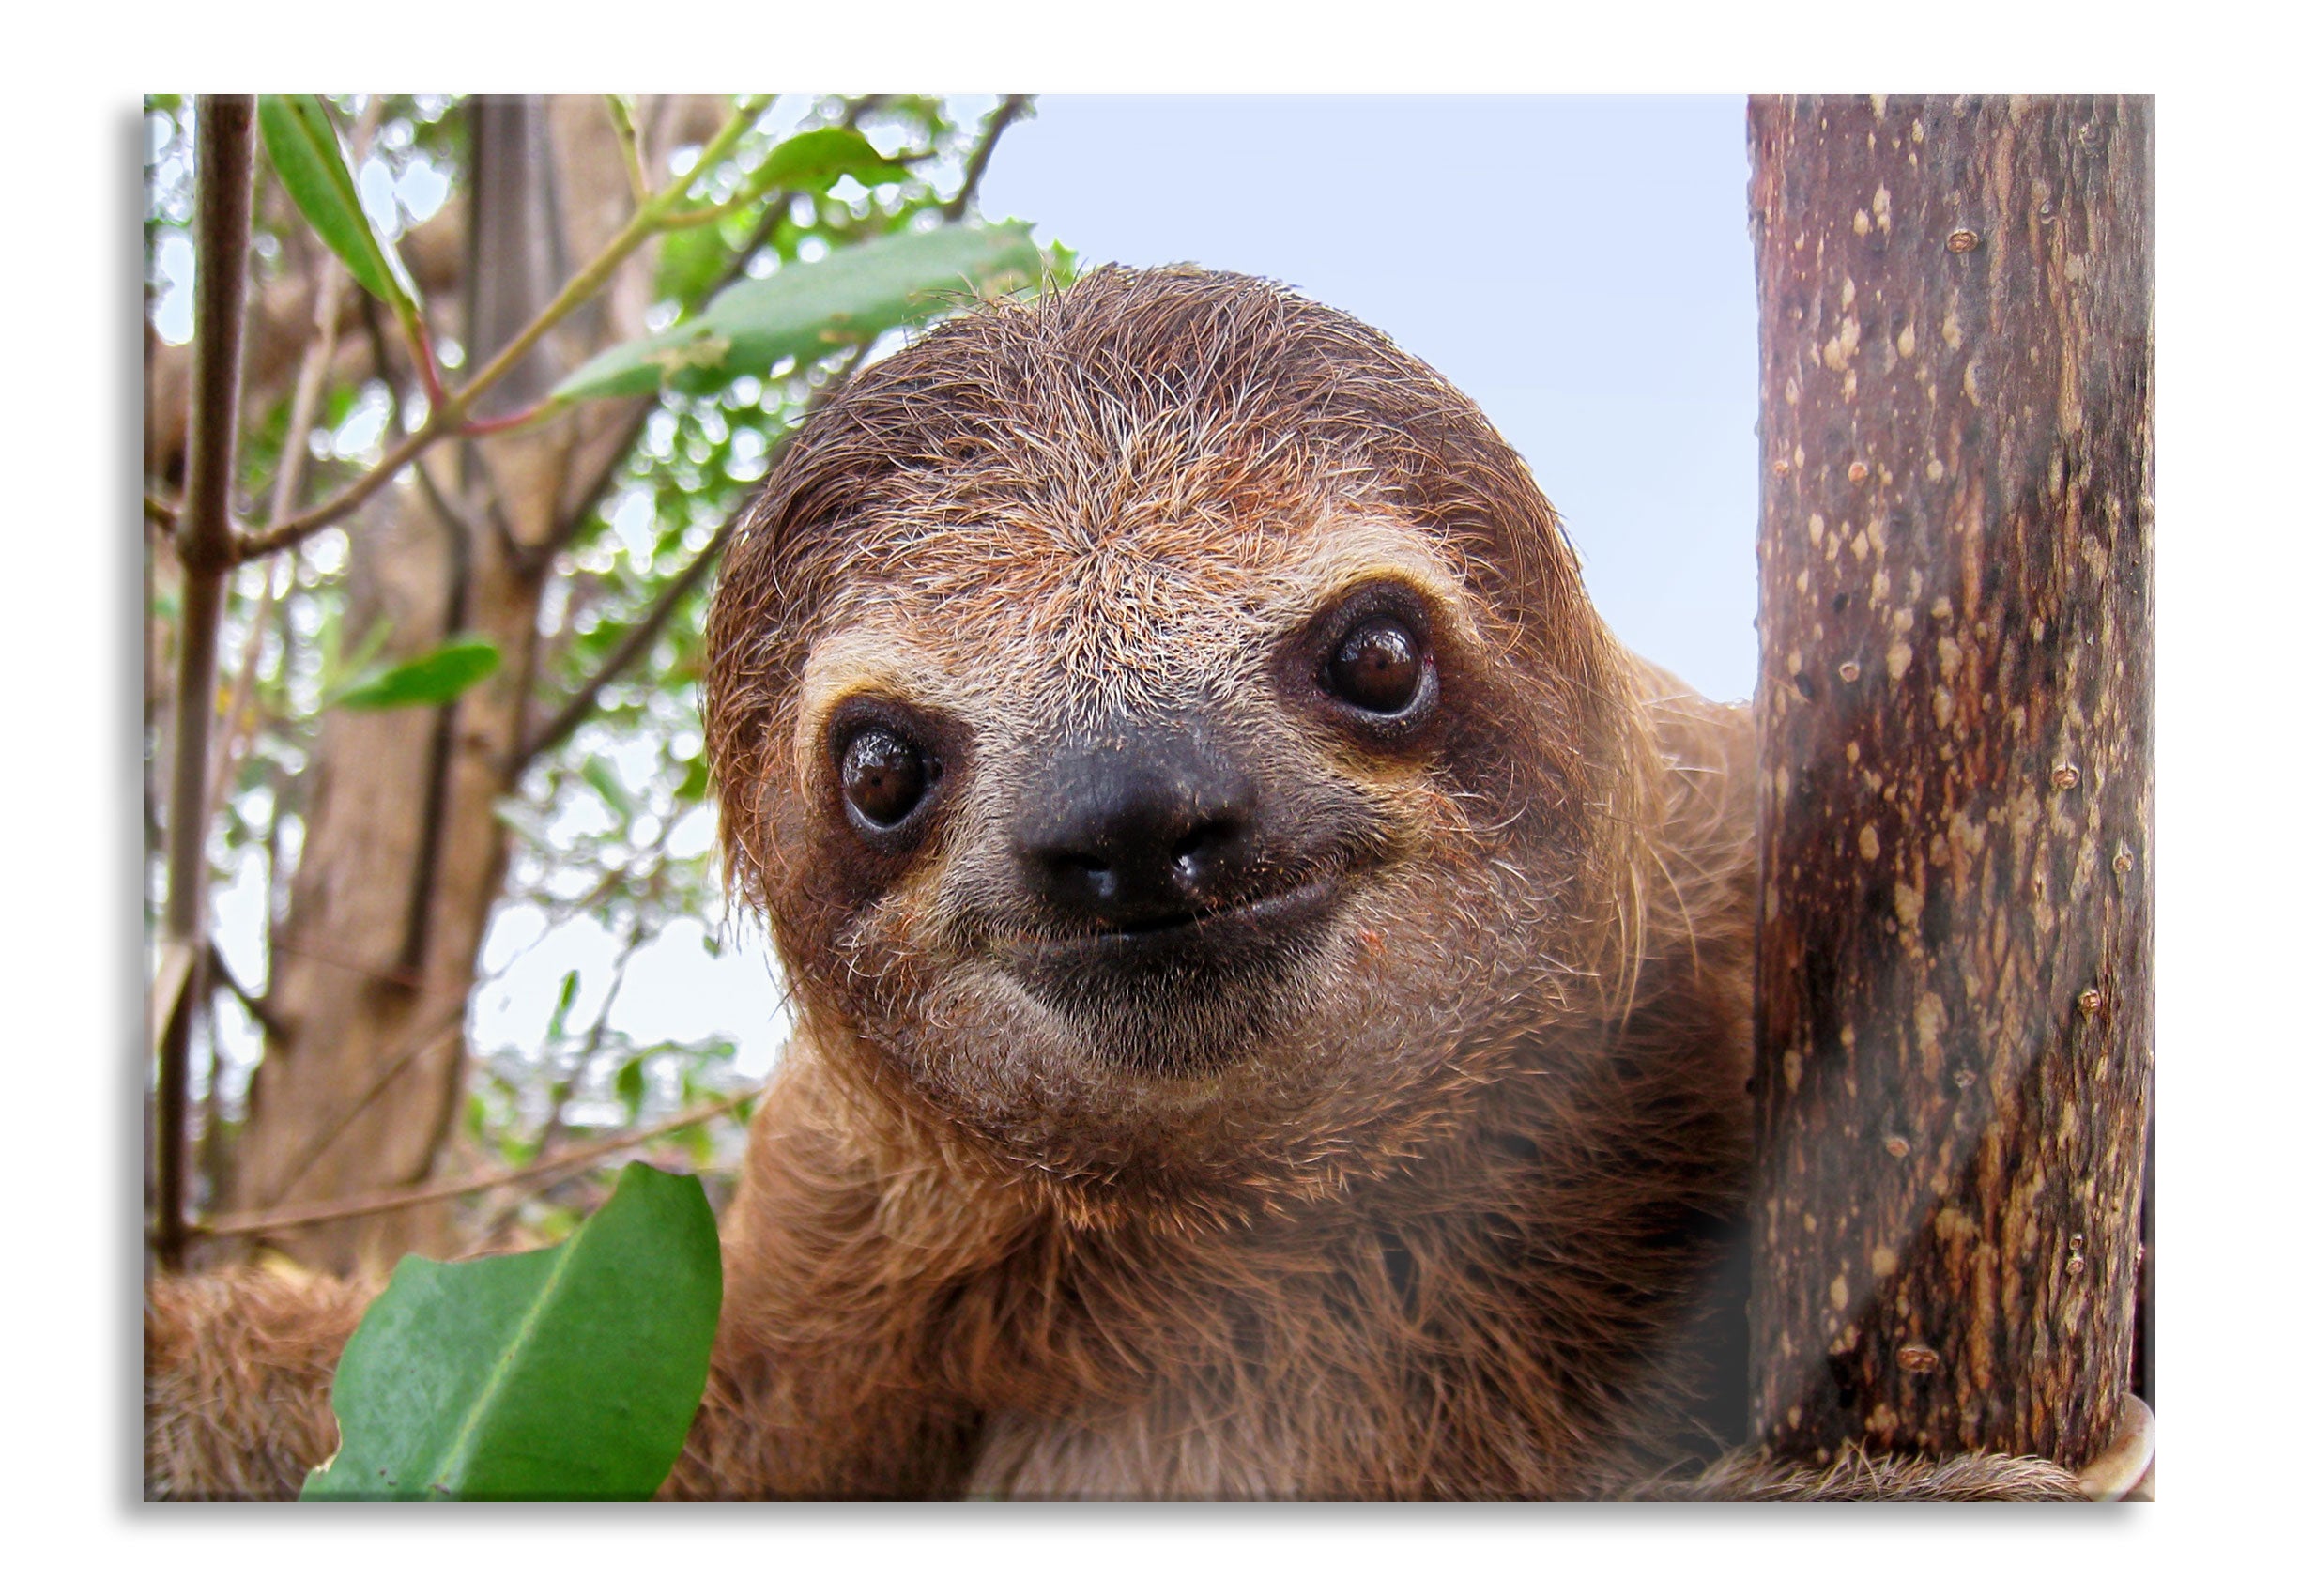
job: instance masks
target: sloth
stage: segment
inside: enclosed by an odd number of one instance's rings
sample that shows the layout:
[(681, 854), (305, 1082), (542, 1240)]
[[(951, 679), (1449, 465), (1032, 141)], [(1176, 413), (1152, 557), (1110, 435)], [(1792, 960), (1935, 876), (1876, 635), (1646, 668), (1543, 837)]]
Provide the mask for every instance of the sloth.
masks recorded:
[[(1748, 709), (1713, 704), (1618, 644), (1592, 609), (1556, 512), (1474, 403), (1373, 330), (1271, 283), (1199, 269), (1100, 269), (1062, 291), (959, 315), (861, 372), (809, 420), (734, 530), (709, 622), (706, 723), (730, 896), (764, 916), (794, 1006), (793, 1037), (757, 1116), (725, 1235), (726, 1297), (703, 1407), (665, 1494), (681, 1497), (1541, 1498), (1615, 1496), (2074, 1496), (2073, 1478), (2041, 1459), (1978, 1458), (1811, 1474), (1738, 1451), (1740, 1291), (1731, 1264), (1751, 1150), (1754, 750)], [(314, 1346), (340, 1345), (345, 1311), (331, 1298)]]

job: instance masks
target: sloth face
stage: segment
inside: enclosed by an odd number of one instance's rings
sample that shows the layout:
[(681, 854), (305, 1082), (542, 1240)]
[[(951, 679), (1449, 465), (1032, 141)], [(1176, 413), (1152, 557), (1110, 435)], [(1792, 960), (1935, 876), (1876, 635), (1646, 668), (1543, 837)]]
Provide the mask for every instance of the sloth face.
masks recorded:
[(1579, 1012), (1615, 887), (1603, 839), (1619, 694), (1611, 654), (1531, 479), (1464, 400), (1357, 323), (1263, 284), (1199, 273), (1099, 274), (1055, 299), (966, 317), (870, 369), (806, 431), (741, 529), (713, 616), (710, 726), (731, 877), (764, 910), (813, 1033), (871, 1088), (897, 1093), (1020, 1169), (1070, 1182), (1240, 1189), (1348, 1179), (1459, 1115), (1533, 1033)]
[[(1234, 562), (1219, 593), (1204, 576), (1106, 546), (1079, 560), (1035, 613), (986, 614), (961, 634), (899, 586), (870, 584), (813, 652), (805, 669), (791, 751), (830, 887), (848, 907), (835, 941), (858, 967), (885, 970), (858, 999), (873, 1005), (908, 971), (939, 970), (939, 985), (993, 1011), (1002, 1034), (1054, 1040), (1081, 1071), (1107, 1077), (1195, 1077), (1237, 1067), (1316, 1011), (1326, 974), (1346, 962), (1352, 928), (1369, 930), (1387, 881), (1428, 851), (1430, 828), (1460, 820), (1436, 778), (1450, 727), (1449, 697), (1475, 692), (1480, 651), (1464, 592), (1410, 532), (1360, 520), (1336, 520), (1248, 585)], [(985, 546), (982, 579), (996, 584), (1000, 556)], [(1016, 548), (1014, 531), (986, 544)]]
[(1106, 544), (1069, 558), (1014, 525), (937, 538), (934, 559), (971, 573), (976, 591), (921, 591), (922, 559), (850, 580), (807, 652), (781, 737), (788, 785), (771, 795), (784, 861), (767, 907), (790, 967), (856, 1030), (854, 1040), (941, 1114), (1029, 1168), (1167, 1181), (1302, 1161), (1297, 1143), (1324, 1135), (1352, 1157), (1443, 1117), (1455, 1088), (1428, 1028), (1453, 1025), (1467, 1061), (1526, 1021), (1480, 1005), (1495, 973), (1534, 1008), (1564, 1012), (1587, 819), (1541, 753), (1539, 698), (1492, 641), (1496, 622), (1432, 535), (1360, 512), (1328, 511), (1308, 526), (1244, 531), (1215, 550)]

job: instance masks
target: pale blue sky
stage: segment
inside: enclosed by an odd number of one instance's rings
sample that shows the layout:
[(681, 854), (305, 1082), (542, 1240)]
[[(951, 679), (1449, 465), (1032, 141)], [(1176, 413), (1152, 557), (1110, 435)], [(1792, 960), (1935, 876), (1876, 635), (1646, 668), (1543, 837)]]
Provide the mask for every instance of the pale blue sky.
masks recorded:
[(1625, 641), (1715, 698), (1747, 698), (1754, 681), (1756, 368), (1754, 267), (1746, 222), (1745, 101), (1740, 97), (1048, 97), (1005, 136), (981, 189), (987, 215), (1025, 217), (1092, 261), (1149, 265), (1186, 260), (1277, 278), (1379, 327), (1469, 392), (1522, 453), (1565, 518), (1601, 609)]

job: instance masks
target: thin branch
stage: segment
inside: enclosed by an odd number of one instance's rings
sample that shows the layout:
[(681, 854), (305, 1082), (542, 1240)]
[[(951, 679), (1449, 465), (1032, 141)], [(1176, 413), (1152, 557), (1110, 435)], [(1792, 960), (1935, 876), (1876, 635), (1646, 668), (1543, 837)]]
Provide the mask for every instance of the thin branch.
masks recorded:
[[(197, 103), (196, 333), (185, 502), (174, 536), (184, 569), (168, 825), (167, 941), (181, 949), (202, 946), (207, 890), (207, 782), (223, 581), (234, 560), (228, 505), (233, 483), (254, 171), (253, 98), (249, 96), (201, 96)], [(155, 1158), (156, 1250), (163, 1267), (180, 1266), (184, 1239), (192, 981), (162, 1028), (156, 1090)]]
[(525, 428), (563, 412), (567, 403), (546, 396), (516, 410), (464, 422), (459, 431), (460, 436), (468, 438), (481, 437)]
[(357, 1099), (333, 1121), (325, 1131), (305, 1143), (286, 1175), (274, 1189), (277, 1194), (291, 1191), (344, 1131), (358, 1118), (406, 1068), (451, 1030), (459, 1028), (465, 1021), (465, 1003), (469, 995), (468, 987), (452, 1009), (394, 1054), (376, 1075)]
[(211, 939), (207, 944), (207, 972), (215, 982), (231, 994), (272, 1040), (284, 1040), (288, 1030), (284, 1021), (269, 1005), (266, 998), (248, 990), (231, 971), (219, 947)]
[(605, 96), (606, 112), (622, 155), (635, 206), (643, 207), (652, 196), (645, 174), (645, 160), (639, 134), (633, 118), (631, 106), (625, 96), (611, 93)]
[(225, 1218), (192, 1227), (200, 1235), (218, 1237), (261, 1234), (361, 1217), (469, 1195), (523, 1180), (555, 1175), (585, 1166), (663, 1135), (716, 1118), (758, 1100), (768, 1088), (762, 1085), (746, 1093), (675, 1115), (647, 1127), (608, 1137), (545, 1160), (470, 1177), (417, 1188), (370, 1193), (362, 1196)]
[(411, 463), (411, 469), (426, 500), (444, 525), (467, 548), (472, 546), (477, 534), (469, 513), (459, 496), (452, 495), (440, 485), (427, 464), (422, 458)]
[(633, 406), (611, 447), (599, 453), (599, 465), (577, 483), (572, 495), (555, 511), (556, 520), (548, 537), (535, 545), (516, 544), (514, 548), (519, 556), (533, 562), (531, 569), (537, 569), (574, 540), (609, 489), (620, 468), (626, 463), (658, 406), (651, 402)]
[(736, 518), (729, 516), (702, 549), (659, 596), (646, 614), (627, 632), (590, 678), (523, 745), (513, 763), (513, 785), (534, 760), (561, 743), (591, 714), (604, 689), (625, 671), (651, 647), (676, 611), (710, 570), (727, 545)]
[(564, 1110), (581, 1078), (604, 1044), (611, 1011), (625, 983), (630, 963), (646, 939), (644, 921), (636, 918), (616, 960), (609, 984), (593, 1022), (587, 1033), (580, 1051), (555, 1087), (549, 1118), (541, 1129), (529, 1162), (543, 1160), (563, 1126)]
[(445, 384), (428, 323), (420, 311), (411, 312), (399, 308), (398, 313), (404, 334), (415, 357), (420, 382), (429, 406), (437, 407), (446, 400)]
[(948, 222), (959, 219), (974, 201), (992, 153), (1003, 135), (1012, 124), (1030, 109), (1033, 97), (1028, 95), (1007, 95), (991, 114), (967, 161), (960, 189), (942, 208), (942, 214)]
[(144, 510), (146, 516), (163, 530), (172, 532), (178, 520), (178, 512), (176, 507), (147, 492), (144, 497)]
[(450, 406), (435, 410), (422, 429), (408, 435), (384, 455), (377, 465), (327, 501), (257, 533), (242, 535), (236, 551), (238, 560), (249, 560), (298, 545), (314, 533), (353, 513), (427, 447), (451, 431), (450, 418), (455, 400)]
[[(391, 398), (388, 424), (396, 435), (406, 437), (405, 413), (400, 399), (399, 377), (391, 363), (380, 318), (381, 307), (374, 296), (362, 292), (360, 297), (360, 312), (376, 364), (376, 375)], [(458, 498), (452, 497), (440, 486), (428, 463), (421, 455), (410, 462), (409, 468), (424, 497), (446, 529), (468, 549), (474, 536), (469, 515)]]
[[(439, 483), (429, 464), (422, 456), (411, 461), (409, 468), (425, 499), (452, 535), (461, 541), (461, 547), (469, 547), (475, 535), (468, 512), (459, 497), (450, 495)], [(376, 372), (391, 399), (389, 423), (395, 432), (405, 435), (404, 408), (400, 402), (398, 378), (390, 361), (380, 319), (380, 307), (373, 296), (361, 293), (360, 311), (376, 365)]]

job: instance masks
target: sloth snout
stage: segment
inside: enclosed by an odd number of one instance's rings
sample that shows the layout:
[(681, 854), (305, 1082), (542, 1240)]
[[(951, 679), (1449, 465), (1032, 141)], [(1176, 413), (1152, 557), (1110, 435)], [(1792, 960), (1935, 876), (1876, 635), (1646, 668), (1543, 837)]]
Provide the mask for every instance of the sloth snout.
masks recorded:
[(1258, 852), (1258, 805), (1253, 783), (1234, 760), (1194, 737), (1124, 730), (1057, 749), (1040, 761), (1016, 820), (1015, 854), (1030, 892), (1058, 919), (1085, 921), (1101, 929), (1132, 930), (1187, 918), (1234, 897)]

